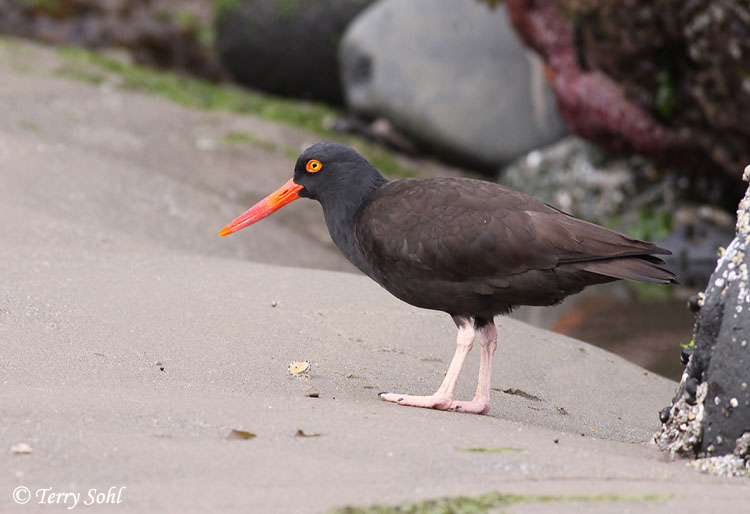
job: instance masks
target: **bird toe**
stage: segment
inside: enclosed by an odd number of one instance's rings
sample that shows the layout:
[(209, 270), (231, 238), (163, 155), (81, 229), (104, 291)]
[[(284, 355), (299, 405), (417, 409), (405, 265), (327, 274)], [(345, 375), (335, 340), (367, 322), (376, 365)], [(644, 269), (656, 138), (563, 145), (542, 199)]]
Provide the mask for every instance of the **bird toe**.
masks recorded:
[(489, 401), (483, 400), (475, 400), (471, 401), (453, 401), (448, 410), (452, 410), (456, 412), (460, 412), (478, 414), (486, 414), (490, 409), (490, 405)]
[(442, 410), (449, 410), (452, 404), (452, 398), (442, 394), (436, 394), (429, 396), (420, 396), (406, 395), (394, 393), (380, 393), (379, 396), (384, 400), (401, 405), (425, 408), (432, 408)]

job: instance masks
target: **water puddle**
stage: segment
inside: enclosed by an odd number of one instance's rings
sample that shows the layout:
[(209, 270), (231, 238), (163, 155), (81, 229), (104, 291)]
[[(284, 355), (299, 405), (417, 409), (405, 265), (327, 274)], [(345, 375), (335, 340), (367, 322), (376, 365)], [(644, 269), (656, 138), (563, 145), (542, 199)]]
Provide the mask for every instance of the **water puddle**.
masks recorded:
[(698, 291), (677, 287), (669, 297), (654, 299), (639, 299), (633, 289), (622, 284), (610, 284), (590, 288), (578, 295), (568, 298), (558, 307), (523, 307), (511, 316), (539, 327), (585, 341), (612, 352), (657, 374), (679, 381), (684, 366), (680, 361), (681, 345), (691, 341), (694, 322), (694, 316), (686, 307), (687, 298)]

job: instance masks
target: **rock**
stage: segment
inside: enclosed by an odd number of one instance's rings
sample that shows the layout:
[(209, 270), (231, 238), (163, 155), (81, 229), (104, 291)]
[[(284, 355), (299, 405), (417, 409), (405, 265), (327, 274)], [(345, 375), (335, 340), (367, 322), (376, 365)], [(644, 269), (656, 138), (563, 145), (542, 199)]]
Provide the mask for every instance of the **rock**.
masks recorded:
[(668, 415), (664, 415), (664, 410), (661, 411), (659, 416), (662, 421), (662, 429), (653, 437), (658, 447), (674, 455), (679, 455), (690, 458), (695, 458), (698, 454), (698, 449), (701, 443), (705, 411), (704, 406), (707, 388), (706, 384), (701, 384), (697, 391), (697, 401), (691, 404), (686, 399), (684, 395), (680, 395), (669, 409)]
[[(615, 217), (620, 217), (636, 203), (644, 205), (643, 196), (653, 198), (660, 204), (668, 203), (672, 209), (673, 185), (666, 181), (651, 164), (642, 159), (629, 159), (613, 156), (580, 138), (569, 136), (551, 145), (534, 150), (504, 168), (497, 178), (501, 183), (530, 195), (576, 216), (602, 224)], [(665, 197), (668, 191), (670, 198)]]
[[(680, 405), (694, 399), (693, 389), (698, 382), (696, 406), (687, 408), (700, 409), (702, 421), (697, 429), (693, 428), (689, 445), (677, 445), (678, 441), (684, 439), (681, 419), (673, 414), (656, 437), (657, 444), (664, 449), (693, 456), (715, 456), (728, 454), (736, 451), (747, 460), (746, 450), (735, 450), (740, 446), (746, 447), (750, 431), (750, 341), (750, 273), (750, 187), (746, 194), (739, 207), (735, 238), (721, 256), (703, 297), (697, 301), (699, 308), (695, 331), (694, 348), (672, 407), (672, 414), (686, 409)], [(750, 165), (745, 170), (744, 179), (750, 181)]]
[(340, 50), (341, 69), (347, 104), (355, 112), (372, 118), (383, 117), (389, 119), (397, 129), (438, 154), (476, 166), (495, 169), (533, 148), (555, 141), (566, 131), (557, 115), (554, 103), (539, 62), (524, 50), (509, 24), (504, 7), (491, 8), (474, 0), (382, 0), (369, 8), (356, 18), (344, 35)]
[(343, 100), (338, 71), (337, 50), (339, 40), (352, 18), (371, 2), (371, 0), (320, 0), (313, 2), (306, 0), (240, 0), (222, 4), (216, 10), (216, 48), (222, 62), (232, 75), (241, 83), (254, 88), (281, 95), (320, 100), (339, 105)]
[(696, 469), (704, 473), (730, 477), (741, 477), (743, 476), (750, 477), (750, 463), (734, 455), (728, 455), (709, 457), (699, 459), (690, 463)]
[(137, 63), (179, 71), (210, 79), (220, 79), (223, 74), (214, 56), (201, 39), (201, 16), (205, 16), (199, 8), (196, 12), (184, 5), (177, 5), (174, 0), (65, 0), (26, 2), (11, 0), (0, 0), (0, 32), (41, 41), (46, 43), (76, 45), (99, 49), (125, 49)]
[(698, 0), (691, 2), (652, 2), (645, 0), (626, 2), (593, 2), (589, 0), (507, 0), (506, 5), (514, 25), (526, 43), (540, 54), (549, 67), (561, 115), (573, 132), (611, 151), (643, 154), (664, 163), (698, 174), (714, 173), (739, 179), (739, 170), (750, 160), (750, 80), (746, 74), (750, 64), (750, 16), (746, 0)]
[(613, 155), (576, 136), (568, 136), (549, 146), (534, 150), (513, 162), (502, 170), (498, 178), (499, 182), (530, 195), (576, 216), (625, 231), (635, 237), (659, 241), (660, 246), (671, 249), (674, 255), (667, 257), (668, 266), (678, 274), (682, 283), (704, 287), (715, 267), (716, 247), (727, 245), (734, 236), (734, 218), (727, 212), (711, 205), (723, 204), (722, 198), (731, 188), (722, 179), (703, 177), (682, 176), (675, 170), (656, 166), (650, 161), (637, 155), (626, 157)]
[[(702, 450), (709, 454), (723, 455), (734, 450), (736, 440), (746, 432), (750, 431), (750, 347), (750, 187), (738, 211), (737, 236), (725, 251), (719, 262), (706, 291), (706, 299), (698, 321), (696, 339), (696, 354), (700, 349), (708, 354), (703, 360), (707, 365), (704, 371), (706, 380), (709, 384), (706, 411), (706, 419)], [(704, 310), (712, 314), (706, 319), (701, 318)], [(714, 341), (709, 338), (714, 333), (718, 335)]]

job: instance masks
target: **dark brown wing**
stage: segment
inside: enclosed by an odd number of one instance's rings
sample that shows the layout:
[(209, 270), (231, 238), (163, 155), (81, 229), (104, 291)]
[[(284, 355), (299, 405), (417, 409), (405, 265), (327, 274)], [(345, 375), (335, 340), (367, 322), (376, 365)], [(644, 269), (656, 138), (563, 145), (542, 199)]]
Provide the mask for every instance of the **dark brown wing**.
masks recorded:
[[(650, 254), (668, 254), (668, 251), (570, 216), (528, 196), (493, 183), (478, 180), (445, 178), (441, 179), (405, 179), (390, 182), (377, 191), (360, 215), (357, 224), (357, 239), (372, 268), (372, 277), (398, 296), (404, 298), (408, 293), (397, 294), (406, 280), (414, 287), (421, 282), (473, 284), (474, 292), (490, 294), (489, 289), (513, 287), (520, 290), (527, 286), (517, 277), (534, 271), (548, 271), (569, 267), (608, 277), (641, 280), (649, 275), (636, 264), (634, 274), (612, 263), (628, 256), (643, 256), (646, 260), (638, 258), (648, 270), (661, 260)], [(539, 287), (538, 280), (532, 280), (527, 287)]]

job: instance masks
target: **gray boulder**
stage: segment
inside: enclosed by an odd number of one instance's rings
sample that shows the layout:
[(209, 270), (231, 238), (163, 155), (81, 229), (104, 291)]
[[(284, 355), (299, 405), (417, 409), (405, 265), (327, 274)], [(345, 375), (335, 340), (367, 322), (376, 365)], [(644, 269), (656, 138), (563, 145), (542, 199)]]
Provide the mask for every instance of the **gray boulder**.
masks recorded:
[(352, 23), (344, 35), (339, 51), (340, 66), (347, 105), (356, 112), (369, 117), (386, 117), (397, 128), (436, 153), (471, 164), (494, 169), (530, 150), (558, 139), (565, 132), (539, 62), (533, 55), (525, 51), (509, 23), (503, 5), (493, 8), (474, 0), (381, 0), (362, 12)]
[(217, 2), (216, 18), (216, 48), (223, 65), (242, 84), (276, 94), (318, 100), (336, 104), (343, 103), (337, 60), (337, 48), (341, 36), (351, 20), (373, 0), (366, 0), (238, 0), (231, 2)]

